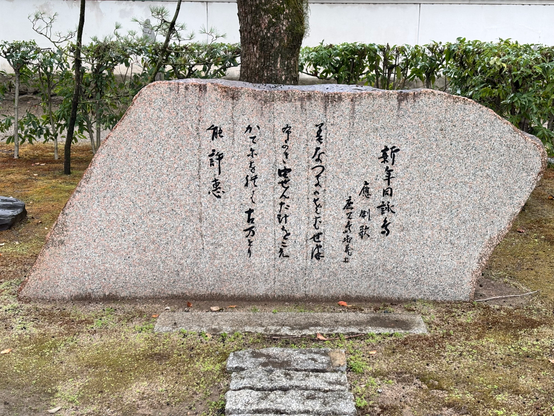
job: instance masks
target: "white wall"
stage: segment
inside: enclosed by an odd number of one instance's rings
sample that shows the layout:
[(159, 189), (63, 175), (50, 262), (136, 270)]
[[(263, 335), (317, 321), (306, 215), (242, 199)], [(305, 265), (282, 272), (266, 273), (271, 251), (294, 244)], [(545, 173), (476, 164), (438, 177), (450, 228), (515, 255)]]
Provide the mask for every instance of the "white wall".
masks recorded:
[[(458, 37), (491, 41), (500, 38), (510, 38), (525, 43), (541, 43), (554, 45), (554, 0), (323, 0), (314, 0), (311, 5), (309, 34), (303, 44), (312, 46), (320, 43), (365, 42), (400, 44), (421, 44), (433, 41), (453, 41)], [(63, 32), (76, 28), (78, 20), (79, 2), (75, 0), (0, 0), (0, 40), (13, 40), (36, 39), (42, 46), (47, 46), (49, 42), (33, 33), (28, 16), (38, 10), (59, 14), (55, 30)], [(87, 2), (86, 19), (84, 33), (85, 41), (95, 35), (101, 37), (111, 33), (116, 22), (123, 24), (122, 32), (129, 30), (141, 31), (139, 25), (132, 22), (132, 18), (145, 19), (150, 16), (149, 7), (153, 5), (164, 5), (173, 13), (175, 1), (152, 1), (96, 0)], [(188, 29), (198, 33), (201, 27), (213, 27), (226, 34), (228, 42), (239, 42), (238, 20), (235, 1), (192, 1), (183, 3), (179, 20), (187, 25)], [(0, 62), (0, 69), (8, 70), (5, 62)]]
[(525, 5), (507, 4), (503, 5), (453, 4), (421, 4), (421, 10), (420, 27), (418, 43), (426, 43), (432, 40), (453, 41), (458, 37), (488, 41), (511, 38), (522, 43), (540, 43), (554, 46), (554, 5)]
[[(28, 16), (39, 10), (48, 14), (57, 13), (58, 15), (54, 28), (61, 33), (76, 29), (79, 16), (79, 1), (52, 0), (48, 1), (34, 0), (0, 0), (0, 40), (12, 40), (35, 39), (42, 45), (48, 45), (48, 41), (34, 32)], [(122, 33), (128, 30), (137, 30), (140, 34), (140, 26), (136, 23), (132, 22), (132, 18), (143, 20), (150, 17), (150, 6), (158, 6), (162, 5), (168, 8), (172, 17), (174, 10), (174, 4), (167, 2), (102, 1), (87, 1), (84, 31), (84, 38), (85, 42), (93, 36), (105, 36), (112, 33), (116, 22), (123, 26)], [(188, 30), (196, 31), (207, 24), (207, 8), (206, 3), (198, 2), (187, 2), (182, 5), (179, 22), (186, 22)], [(238, 28), (238, 18), (236, 24)]]

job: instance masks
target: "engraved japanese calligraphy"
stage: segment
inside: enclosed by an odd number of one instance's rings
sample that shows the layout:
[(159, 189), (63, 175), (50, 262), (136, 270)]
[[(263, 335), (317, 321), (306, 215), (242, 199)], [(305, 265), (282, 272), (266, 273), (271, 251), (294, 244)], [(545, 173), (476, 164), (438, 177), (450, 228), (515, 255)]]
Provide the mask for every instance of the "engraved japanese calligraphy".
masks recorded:
[(183, 296), (192, 299), (268, 299), (410, 299), (469, 300), (494, 246), (502, 239), (537, 182), (546, 163), (544, 148), (539, 142), (472, 101), (431, 90), (384, 91), (358, 86), (330, 85), (306, 86), (269, 86), (227, 81), (189, 79), (175, 82), (155, 82), (143, 89), (100, 149), (60, 216), (20, 293), (22, 297), (53, 299), (78, 299)]

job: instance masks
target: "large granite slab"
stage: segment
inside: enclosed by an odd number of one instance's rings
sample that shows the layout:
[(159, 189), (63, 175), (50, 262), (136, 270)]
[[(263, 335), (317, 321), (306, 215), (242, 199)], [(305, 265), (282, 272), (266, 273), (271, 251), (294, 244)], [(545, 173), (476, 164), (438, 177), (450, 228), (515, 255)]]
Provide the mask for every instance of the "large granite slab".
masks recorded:
[(275, 87), (224, 81), (187, 80), (153, 83), (144, 89), (100, 149), (59, 218), (21, 292), (23, 298), (58, 299), (183, 296), (190, 298), (357, 299), (373, 298), (459, 300), (472, 299), (475, 281), (496, 244), (500, 241), (532, 191), (546, 164), (546, 154), (540, 142), (473, 101), (431, 90), (384, 91), (345, 86)]

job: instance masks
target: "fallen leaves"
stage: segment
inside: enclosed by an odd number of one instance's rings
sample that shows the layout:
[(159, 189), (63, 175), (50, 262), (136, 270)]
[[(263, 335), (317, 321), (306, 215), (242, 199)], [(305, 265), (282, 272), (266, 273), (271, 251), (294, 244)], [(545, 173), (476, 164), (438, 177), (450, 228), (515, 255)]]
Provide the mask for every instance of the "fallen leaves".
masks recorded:
[(10, 348), (6, 349), (5, 349), (0, 352), (0, 354), (8, 354), (13, 350)]
[(213, 312), (218, 312), (223, 310), (224, 309), (218, 306), (213, 306), (209, 308), (211, 309), (210, 310)]
[(368, 354), (373, 355), (377, 354), (377, 351), (375, 350), (371, 351), (370, 350)]
[[(367, 334), (357, 334), (345, 336), (344, 335), (340, 337), (327, 338), (318, 332), (316, 335), (316, 339), (322, 341), (330, 341), (344, 339), (348, 339), (362, 337), (366, 335)], [(272, 339), (292, 339), (305, 338), (305, 336), (285, 336), (283, 337), (273, 336)]]
[(554, 359), (549, 359), (549, 360), (553, 365), (554, 363)]
[(236, 305), (229, 305), (228, 308), (235, 308), (238, 306)]
[(154, 314), (153, 313), (152, 318), (158, 318), (159, 316), (159, 314)]
[(62, 407), (57, 407), (53, 408), (46, 411), (50, 414), (54, 414), (58, 412), (58, 411), (62, 409)]
[(190, 302), (187, 302), (187, 307), (190, 308), (194, 305)]
[(347, 302), (343, 301), (339, 301), (338, 304), (340, 306), (352, 309), (352, 310), (363, 311), (365, 310), (361, 307), (354, 305), (347, 304)]
[(550, 194), (548, 197), (549, 200), (554, 200), (554, 195)]
[(519, 233), (523, 233), (527, 232), (523, 229), (519, 228), (518, 230), (517, 228), (517, 232)]

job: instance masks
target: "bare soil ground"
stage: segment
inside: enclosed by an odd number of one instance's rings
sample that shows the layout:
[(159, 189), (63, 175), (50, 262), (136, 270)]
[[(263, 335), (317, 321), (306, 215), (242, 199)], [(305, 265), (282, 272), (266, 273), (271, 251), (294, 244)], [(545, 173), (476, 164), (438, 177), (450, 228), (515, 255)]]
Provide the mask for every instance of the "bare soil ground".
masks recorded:
[[(90, 148), (85, 144), (73, 147), (73, 175), (62, 175), (62, 161), (53, 161), (53, 146), (49, 144), (23, 145), (20, 160), (13, 160), (13, 146), (0, 143), (0, 195), (16, 197), (26, 202), (29, 218), (14, 229), (0, 232), (0, 352), (0, 415), (44, 415), (48, 409), (62, 407), (56, 415), (222, 415), (229, 378), (225, 371), (225, 363), (230, 352), (246, 348), (283, 347), (328, 347), (345, 349), (348, 357), (348, 375), (360, 415), (517, 415), (552, 416), (554, 412), (554, 170), (549, 168), (507, 235), (494, 252), (476, 290), (476, 299), (538, 291), (532, 295), (481, 302), (450, 302), (360, 303), (354, 308), (342, 308), (335, 303), (261, 302), (213, 302), (185, 299), (97, 302), (22, 303), (17, 298), (17, 290), (36, 258), (52, 225), (91, 160)], [(322, 341), (314, 338), (282, 339), (239, 333), (222, 336), (192, 333), (154, 334), (153, 329), (157, 315), (167, 309), (184, 310), (191, 301), (193, 310), (208, 311), (210, 306), (237, 306), (221, 313), (231, 313), (235, 310), (266, 311), (329, 311), (347, 313), (358, 310), (420, 313), (431, 331), (428, 335), (371, 335)]]

